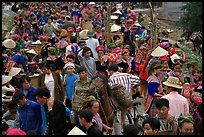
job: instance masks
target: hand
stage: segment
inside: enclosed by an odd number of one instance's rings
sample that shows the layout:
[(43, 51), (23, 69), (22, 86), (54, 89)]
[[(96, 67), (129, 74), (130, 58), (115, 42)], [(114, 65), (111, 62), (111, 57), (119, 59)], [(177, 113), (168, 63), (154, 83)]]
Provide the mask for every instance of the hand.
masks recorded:
[(173, 117), (169, 117), (168, 120), (167, 120), (170, 125), (175, 126), (176, 123)]
[(109, 133), (109, 131), (113, 131), (113, 128), (107, 126), (105, 130), (106, 130), (107, 133)]
[(46, 100), (48, 101), (47, 102), (48, 110), (51, 109), (52, 109), (52, 108), (54, 104), (54, 98), (50, 98)]

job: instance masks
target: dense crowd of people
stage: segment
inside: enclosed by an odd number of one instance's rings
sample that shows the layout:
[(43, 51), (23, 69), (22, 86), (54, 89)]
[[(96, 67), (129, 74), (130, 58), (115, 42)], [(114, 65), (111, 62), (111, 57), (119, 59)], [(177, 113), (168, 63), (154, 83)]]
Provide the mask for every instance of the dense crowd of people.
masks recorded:
[[(112, 6), (110, 20), (110, 24), (107, 24), (108, 7), (107, 2), (15, 2), (11, 9), (15, 14), (12, 30), (2, 37), (2, 116), (2, 135), (59, 135), (76, 134), (99, 135), (111, 134), (114, 135), (155, 135), (159, 134), (178, 135), (202, 135), (202, 70), (198, 70), (198, 62), (191, 60), (187, 62), (185, 53), (175, 44), (169, 42), (167, 30), (162, 31), (161, 35), (157, 35), (156, 44), (152, 46), (152, 38), (151, 23), (147, 23), (149, 17), (140, 13), (135, 12), (129, 5), (124, 6), (119, 2), (111, 2)], [(114, 120), (113, 125), (106, 124), (108, 119), (104, 121), (101, 115), (101, 101), (107, 102), (102, 96), (99, 96), (95, 89), (91, 88), (92, 80), (100, 76), (107, 78), (104, 85), (111, 91), (111, 87), (118, 85), (122, 86), (128, 97), (119, 99), (125, 101), (129, 96), (131, 99), (144, 98), (145, 113), (149, 116), (143, 121), (142, 125), (136, 124), (128, 124), (125, 121), (127, 111), (133, 112), (132, 105), (122, 109), (119, 104), (114, 111)], [(107, 25), (110, 25), (110, 31), (109, 35), (111, 39), (109, 46), (107, 43)], [(184, 71), (184, 66), (186, 66), (187, 71)]]

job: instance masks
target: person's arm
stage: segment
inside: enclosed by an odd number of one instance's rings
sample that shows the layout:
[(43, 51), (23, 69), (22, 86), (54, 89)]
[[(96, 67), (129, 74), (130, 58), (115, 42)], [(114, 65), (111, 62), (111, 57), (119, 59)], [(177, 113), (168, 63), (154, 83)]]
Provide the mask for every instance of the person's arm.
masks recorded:
[(20, 56), (20, 62), (22, 65), (25, 72), (29, 71), (28, 70), (26, 64), (25, 58), (22, 56)]
[(184, 114), (189, 114), (189, 105), (187, 99), (185, 97), (184, 106)]
[(63, 85), (66, 86), (66, 73), (64, 76)]
[(14, 124), (14, 127), (18, 129), (20, 128), (20, 122), (19, 117), (19, 113), (20, 112), (16, 111), (16, 116)]
[(85, 67), (82, 54), (83, 48), (80, 52), (79, 50), (78, 57), (79, 61), (81, 66)]
[(148, 84), (148, 93), (153, 96), (156, 97), (162, 97), (163, 95), (157, 93), (158, 89), (157, 89), (159, 85), (159, 83), (155, 82), (151, 82), (149, 83)]
[(41, 105), (39, 104), (38, 103), (35, 107), (35, 119), (39, 120), (38, 121), (36, 124), (34, 131), (39, 135), (41, 135), (41, 131), (42, 121), (42, 116), (41, 112), (42, 114), (41, 109)]
[(60, 77), (60, 75), (57, 71), (56, 75), (57, 74), (58, 85), (60, 88), (60, 89), (59, 93), (60, 91), (63, 98), (64, 100), (65, 96), (65, 92), (64, 87), (62, 83), (62, 81)]
[(8, 110), (7, 109), (6, 113), (3, 114), (2, 119), (7, 119), (7, 117), (9, 117), (13, 114)]

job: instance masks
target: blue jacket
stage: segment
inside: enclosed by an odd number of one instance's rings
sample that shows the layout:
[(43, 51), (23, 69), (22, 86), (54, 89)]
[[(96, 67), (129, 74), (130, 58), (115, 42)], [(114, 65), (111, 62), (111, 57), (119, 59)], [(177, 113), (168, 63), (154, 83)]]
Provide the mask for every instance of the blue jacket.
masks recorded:
[(22, 64), (24, 71), (27, 72), (26, 59), (24, 56), (17, 54), (16, 54), (12, 56), (11, 60), (17, 63), (18, 63)]
[(28, 132), (30, 130), (34, 130), (39, 136), (41, 133), (42, 118), (41, 113), (41, 105), (35, 102), (28, 99), (27, 98), (26, 106), (24, 107), (18, 106), (17, 110), (19, 113), (19, 119), (20, 129), (26, 132)]
[[(37, 89), (35, 87), (31, 86), (30, 87), (27, 91), (28, 91), (28, 92), (26, 96), (26, 100), (27, 99), (37, 102), (36, 98), (34, 94), (34, 91)], [(20, 91), (23, 92), (23, 88), (21, 86)]]

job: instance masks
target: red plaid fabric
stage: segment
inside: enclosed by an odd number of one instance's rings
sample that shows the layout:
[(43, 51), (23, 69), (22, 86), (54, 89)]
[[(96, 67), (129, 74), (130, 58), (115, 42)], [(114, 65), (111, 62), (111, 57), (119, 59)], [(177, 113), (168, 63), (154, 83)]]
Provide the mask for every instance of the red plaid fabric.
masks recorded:
[(8, 60), (6, 67), (6, 68), (5, 72), (8, 73), (9, 73), (10, 69), (15, 65), (17, 64), (17, 63), (11, 60)]
[(146, 99), (144, 103), (145, 109), (145, 113), (147, 113), (149, 111), (153, 98), (152, 96), (148, 94), (146, 97)]

